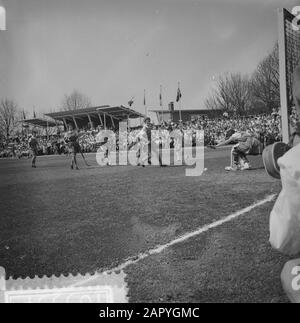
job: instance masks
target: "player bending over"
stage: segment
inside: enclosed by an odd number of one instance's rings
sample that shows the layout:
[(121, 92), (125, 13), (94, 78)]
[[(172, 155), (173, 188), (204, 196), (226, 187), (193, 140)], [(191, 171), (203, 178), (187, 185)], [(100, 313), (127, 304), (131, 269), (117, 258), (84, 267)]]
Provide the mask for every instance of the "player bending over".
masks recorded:
[(233, 147), (231, 151), (231, 165), (226, 167), (225, 170), (229, 171), (246, 170), (251, 169), (250, 163), (247, 157), (249, 155), (256, 155), (260, 154), (261, 150), (261, 144), (259, 140), (254, 135), (249, 132), (244, 128), (239, 131), (234, 133), (227, 139), (214, 146), (209, 146), (212, 148), (216, 148), (230, 144), (232, 142), (238, 142)]

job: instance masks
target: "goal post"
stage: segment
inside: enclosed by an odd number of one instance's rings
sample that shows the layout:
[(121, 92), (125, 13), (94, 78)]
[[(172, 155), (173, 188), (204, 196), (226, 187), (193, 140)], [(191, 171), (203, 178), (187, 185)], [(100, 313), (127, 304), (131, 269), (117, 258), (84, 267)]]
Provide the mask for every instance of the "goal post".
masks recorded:
[(300, 30), (295, 23), (296, 17), (287, 10), (283, 8), (284, 9), (278, 9), (278, 38), (279, 60), (279, 70), (280, 92), (281, 118), (282, 138), (286, 144), (289, 140), (290, 135), (289, 112), (294, 103), (293, 102), (293, 74), (296, 67), (300, 62)]
[(6, 29), (6, 11), (4, 7), (0, 5), (0, 31), (5, 31)]

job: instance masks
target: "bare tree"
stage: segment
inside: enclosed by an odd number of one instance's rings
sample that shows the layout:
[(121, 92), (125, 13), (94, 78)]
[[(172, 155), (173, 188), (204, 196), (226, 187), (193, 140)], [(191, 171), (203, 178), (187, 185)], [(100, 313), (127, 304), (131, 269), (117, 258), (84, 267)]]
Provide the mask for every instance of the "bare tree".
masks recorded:
[(237, 74), (230, 74), (228, 81), (232, 101), (231, 102), (232, 109), (235, 113), (239, 115), (243, 114), (251, 109), (252, 103), (251, 83), (250, 82), (248, 76), (243, 76), (239, 73), (235, 73)]
[(255, 99), (262, 102), (269, 111), (280, 106), (280, 95), (279, 72), (279, 62), (278, 45), (275, 45), (271, 53), (260, 62), (256, 70), (253, 74), (252, 79), (252, 92)]
[(223, 75), (225, 76), (220, 76), (217, 82), (217, 87), (207, 99), (205, 102), (205, 105), (207, 109), (220, 109), (226, 111), (230, 111), (231, 109), (231, 100), (229, 87), (228, 80), (228, 75)]
[(17, 123), (17, 112), (18, 114), (17, 106), (12, 100), (6, 99), (5, 100), (1, 100), (0, 107), (0, 130), (5, 138), (9, 138), (15, 127)]
[(205, 104), (206, 109), (211, 110), (218, 110), (219, 108), (218, 103), (216, 98), (216, 94), (215, 96), (214, 93), (210, 95), (209, 96), (205, 101), (204, 106)]
[(66, 95), (65, 93), (63, 100), (62, 101), (62, 110), (66, 111), (70, 110), (74, 110), (83, 109), (87, 108), (91, 106), (91, 102), (89, 98), (85, 95), (76, 90), (74, 90), (70, 95)]
[(242, 114), (251, 108), (251, 84), (247, 76), (242, 76), (240, 73), (232, 74), (233, 73), (220, 76), (217, 82), (217, 87), (211, 95), (205, 102), (206, 108), (211, 109), (221, 109), (227, 112), (233, 112), (237, 114)]

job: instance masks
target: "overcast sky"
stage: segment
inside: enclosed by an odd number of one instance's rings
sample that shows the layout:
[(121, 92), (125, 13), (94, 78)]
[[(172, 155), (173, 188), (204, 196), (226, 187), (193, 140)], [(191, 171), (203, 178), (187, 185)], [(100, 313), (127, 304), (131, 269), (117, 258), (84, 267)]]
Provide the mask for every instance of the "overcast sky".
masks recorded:
[(277, 8), (282, 7), (292, 9), (300, 1), (280, 0), (113, 0), (0, 0), (7, 12), (7, 31), (0, 32), (0, 98), (9, 98), (15, 100), (19, 107), (31, 113), (34, 105), (36, 111), (45, 112), (59, 109), (63, 95), (76, 89), (90, 97), (93, 105), (126, 105), (131, 96), (135, 97), (134, 108), (143, 112), (143, 90), (146, 89), (146, 102), (149, 107), (154, 108), (159, 106), (159, 86), (163, 85), (163, 101), (165, 106), (176, 98), (177, 82), (181, 82), (182, 100), (182, 108), (203, 108), (203, 103), (214, 83), (213, 77), (225, 72), (234, 72), (251, 73), (262, 58), (271, 50), (277, 39)]

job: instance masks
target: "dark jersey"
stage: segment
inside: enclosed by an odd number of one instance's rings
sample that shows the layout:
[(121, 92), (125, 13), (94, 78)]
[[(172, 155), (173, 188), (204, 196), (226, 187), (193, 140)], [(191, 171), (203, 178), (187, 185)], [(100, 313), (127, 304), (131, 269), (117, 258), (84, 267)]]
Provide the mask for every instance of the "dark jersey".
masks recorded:
[(68, 146), (70, 150), (70, 152), (75, 153), (79, 153), (80, 151), (80, 146), (78, 141), (79, 137), (77, 131), (68, 131), (65, 135), (65, 140), (68, 144)]
[(68, 143), (74, 143), (78, 141), (78, 135), (76, 131), (68, 131), (65, 135), (65, 141)]
[(36, 150), (38, 147), (38, 142), (36, 138), (35, 137), (31, 137), (29, 140), (29, 147), (34, 150)]

